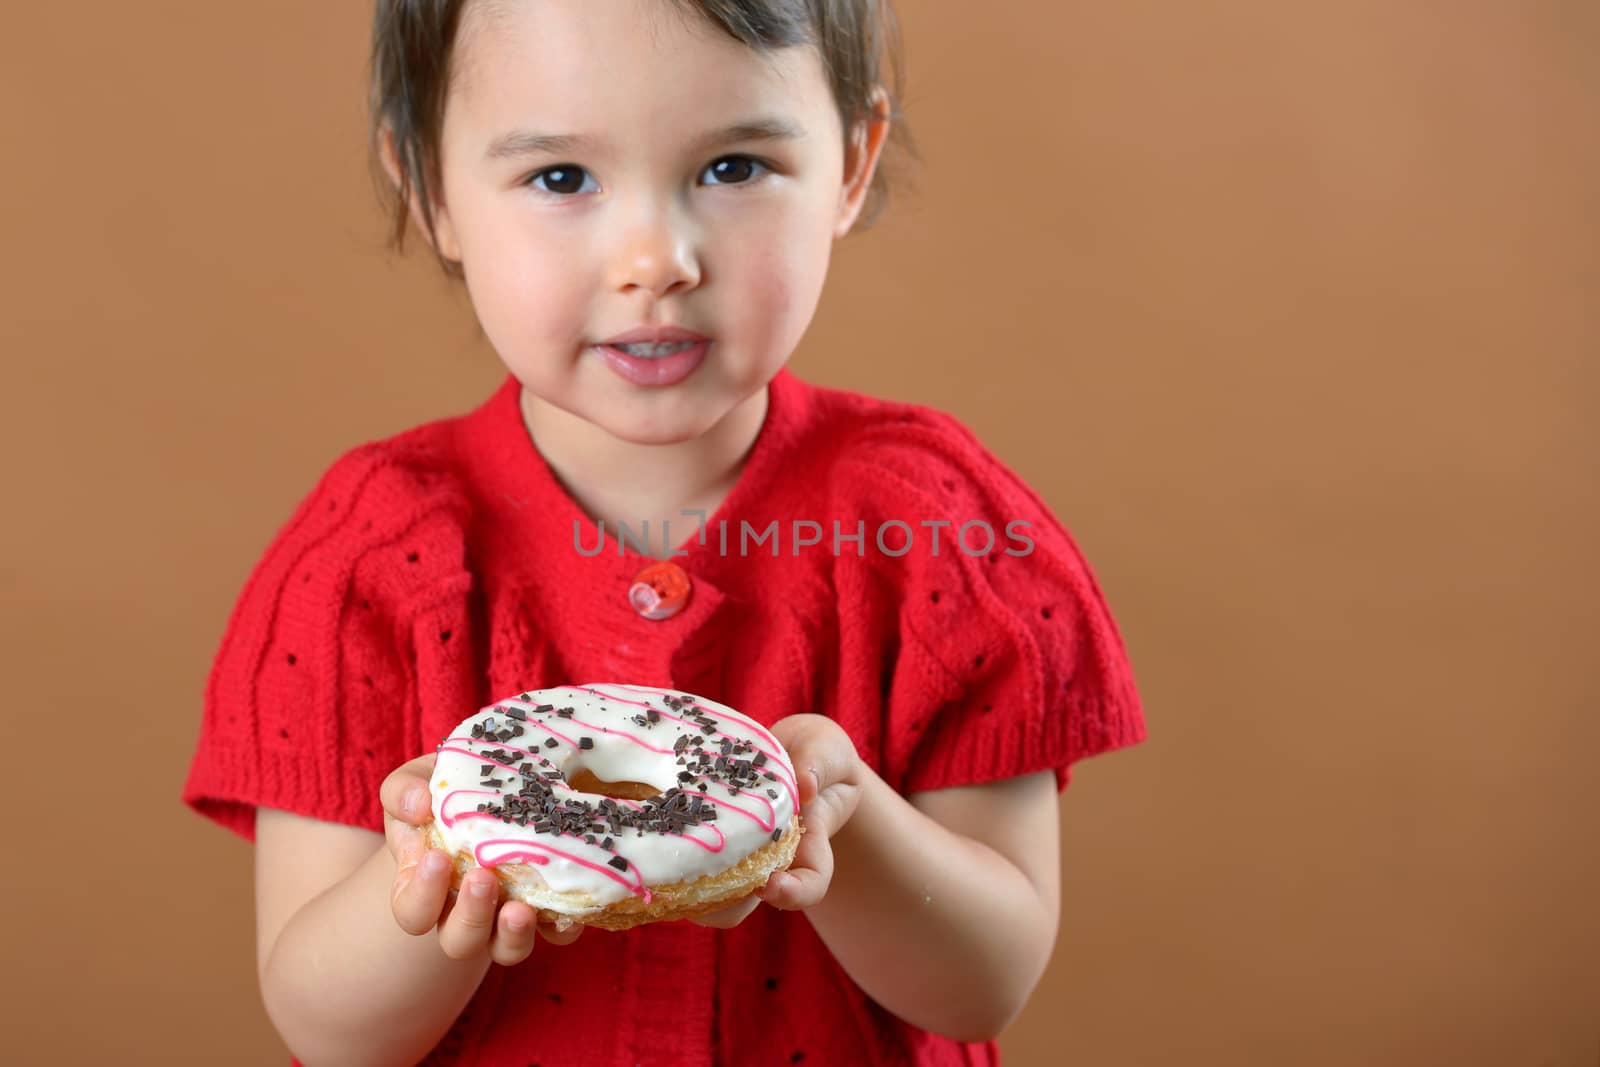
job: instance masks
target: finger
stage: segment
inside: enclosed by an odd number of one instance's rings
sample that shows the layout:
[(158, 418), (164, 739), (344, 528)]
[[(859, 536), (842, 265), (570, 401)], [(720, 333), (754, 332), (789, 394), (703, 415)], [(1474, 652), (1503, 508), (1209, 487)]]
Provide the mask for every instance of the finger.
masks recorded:
[(383, 831), (386, 845), (398, 866), (409, 866), (421, 857), (417, 846), (424, 833), (418, 828), (390, 818), (385, 814)]
[(527, 958), (532, 951), (536, 940), (536, 911), (523, 901), (508, 901), (499, 909), (494, 935), (490, 943), (490, 957), (496, 963), (508, 966), (518, 963)]
[(450, 911), (439, 923), (439, 944), (447, 956), (460, 960), (474, 958), (485, 951), (495, 926), (496, 908), (499, 888), (498, 881), (492, 872), (475, 867), (466, 874)]
[(386, 814), (390, 817), (412, 825), (421, 825), (431, 818), (431, 800), (427, 789), (437, 756), (431, 753), (401, 765), (389, 774), (380, 785), (380, 801)]
[(738, 925), (760, 905), (762, 899), (758, 895), (752, 894), (736, 904), (697, 916), (690, 917), (690, 921), (699, 925), (722, 929), (730, 929)]
[(443, 851), (435, 849), (416, 852), (412, 862), (398, 868), (392, 894), (392, 911), (398, 924), (409, 933), (419, 936), (430, 932), (438, 922), (450, 887), (449, 859)]
[(807, 833), (797, 851), (794, 863), (785, 871), (775, 872), (760, 892), (763, 900), (770, 905), (781, 910), (799, 910), (813, 906), (823, 899), (830, 884), (834, 865), (830, 844), (823, 835)]

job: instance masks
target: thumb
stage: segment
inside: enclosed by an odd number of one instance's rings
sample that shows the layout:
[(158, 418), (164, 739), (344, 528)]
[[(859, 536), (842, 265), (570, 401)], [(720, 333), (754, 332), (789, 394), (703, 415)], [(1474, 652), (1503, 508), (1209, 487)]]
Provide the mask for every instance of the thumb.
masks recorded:
[(385, 841), (390, 852), (401, 869), (418, 863), (427, 848), (426, 831), (420, 828), (385, 815)]
[(416, 825), (422, 825), (431, 818), (431, 805), (428, 789), (438, 754), (430, 753), (409, 761), (389, 773), (380, 786), (379, 798), (386, 815)]

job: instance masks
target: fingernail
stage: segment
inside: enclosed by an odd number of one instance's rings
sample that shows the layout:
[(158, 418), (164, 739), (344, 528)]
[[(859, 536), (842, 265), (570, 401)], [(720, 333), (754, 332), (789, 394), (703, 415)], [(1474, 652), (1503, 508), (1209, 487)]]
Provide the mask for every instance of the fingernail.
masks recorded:
[(443, 853), (437, 850), (429, 850), (422, 862), (422, 870), (425, 875), (434, 876), (441, 874), (447, 868), (447, 860)]
[(491, 882), (486, 879), (472, 879), (469, 884), (469, 891), (473, 897), (480, 900), (488, 898), (493, 891)]
[(410, 815), (419, 816), (427, 810), (426, 790), (419, 788), (408, 792), (404, 802), (404, 811)]

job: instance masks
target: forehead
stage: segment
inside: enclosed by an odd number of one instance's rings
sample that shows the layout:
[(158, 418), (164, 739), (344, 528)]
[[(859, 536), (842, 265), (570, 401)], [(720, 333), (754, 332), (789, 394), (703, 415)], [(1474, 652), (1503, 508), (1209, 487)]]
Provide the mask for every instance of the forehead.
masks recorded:
[(698, 134), (712, 119), (758, 113), (788, 118), (816, 135), (839, 126), (819, 53), (810, 45), (765, 52), (754, 51), (702, 17), (670, 0), (473, 0), (464, 8), (455, 50), (446, 124), (461, 133), (485, 140), (518, 125), (566, 132), (637, 138), (656, 133)]

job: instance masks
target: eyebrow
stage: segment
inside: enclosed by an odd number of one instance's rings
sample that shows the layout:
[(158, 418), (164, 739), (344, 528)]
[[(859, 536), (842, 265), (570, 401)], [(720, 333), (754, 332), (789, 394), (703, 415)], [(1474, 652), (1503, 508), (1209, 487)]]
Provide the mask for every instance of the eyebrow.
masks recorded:
[[(599, 141), (581, 135), (536, 133), (531, 131), (515, 130), (497, 137), (489, 145), (485, 154), (486, 160), (493, 161), (540, 153), (563, 153), (581, 150)], [(740, 122), (709, 133), (700, 139), (696, 147), (701, 150), (722, 145), (755, 141), (800, 140), (806, 135), (797, 125), (780, 118), (758, 118)]]

